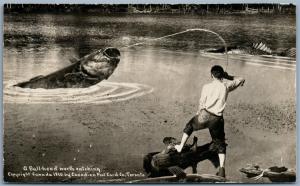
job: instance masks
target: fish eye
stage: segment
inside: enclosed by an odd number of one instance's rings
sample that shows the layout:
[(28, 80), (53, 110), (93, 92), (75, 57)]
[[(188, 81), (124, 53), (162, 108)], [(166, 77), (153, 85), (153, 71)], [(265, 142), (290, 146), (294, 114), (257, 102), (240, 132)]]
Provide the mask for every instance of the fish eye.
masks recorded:
[(120, 51), (118, 49), (114, 48), (106, 48), (103, 53), (105, 53), (103, 54), (110, 58), (116, 58), (120, 57)]

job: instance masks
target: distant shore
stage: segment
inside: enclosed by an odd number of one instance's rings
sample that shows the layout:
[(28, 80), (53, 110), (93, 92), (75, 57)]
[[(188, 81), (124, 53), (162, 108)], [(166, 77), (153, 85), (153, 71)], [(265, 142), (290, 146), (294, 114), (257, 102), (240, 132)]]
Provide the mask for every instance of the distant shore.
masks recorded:
[(80, 4), (4, 4), (4, 10), (5, 14), (10, 13), (101, 13), (108, 14), (112, 13), (139, 14), (176, 14), (183, 15), (181, 14), (196, 15), (208, 15), (212, 14), (221, 15), (240, 15), (247, 14), (245, 15), (258, 14), (270, 14), (274, 15), (279, 14), (296, 14), (296, 6), (293, 4), (274, 4), (268, 3), (270, 4), (120, 4), (116, 5), (112, 4), (100, 4), (96, 5)]

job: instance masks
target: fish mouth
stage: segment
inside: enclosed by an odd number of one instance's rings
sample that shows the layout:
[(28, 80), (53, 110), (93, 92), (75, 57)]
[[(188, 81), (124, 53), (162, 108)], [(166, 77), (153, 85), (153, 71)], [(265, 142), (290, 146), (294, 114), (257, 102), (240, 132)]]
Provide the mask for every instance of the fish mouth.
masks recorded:
[(103, 53), (106, 57), (115, 59), (119, 59), (121, 54), (120, 55), (120, 51), (118, 49), (111, 47), (107, 47), (109, 48), (104, 49)]

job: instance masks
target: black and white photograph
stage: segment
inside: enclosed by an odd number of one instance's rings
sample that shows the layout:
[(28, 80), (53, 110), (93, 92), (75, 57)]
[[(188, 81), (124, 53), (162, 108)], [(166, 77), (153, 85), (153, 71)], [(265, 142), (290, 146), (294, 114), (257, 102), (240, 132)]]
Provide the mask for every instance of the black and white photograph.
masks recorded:
[(296, 145), (297, 141), (296, 118), (296, 5), (292, 3), (256, 3), (198, 4), (52, 4), (3, 4), (3, 11), (3, 129), (3, 179), (5, 183), (95, 183), (153, 183), (296, 183)]

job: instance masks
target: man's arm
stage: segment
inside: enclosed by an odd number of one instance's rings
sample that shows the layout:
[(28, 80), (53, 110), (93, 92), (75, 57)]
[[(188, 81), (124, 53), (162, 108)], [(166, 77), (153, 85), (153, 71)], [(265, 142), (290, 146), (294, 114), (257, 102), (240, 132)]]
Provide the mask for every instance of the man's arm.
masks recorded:
[(206, 98), (206, 94), (205, 87), (204, 85), (201, 92), (201, 96), (199, 100), (199, 107), (197, 113), (198, 115), (200, 112), (200, 110), (204, 109)]
[(229, 75), (227, 72), (224, 72), (224, 76), (223, 78), (231, 81), (227, 83), (226, 83), (229, 90), (230, 91), (232, 91), (236, 89), (237, 87), (242, 86), (244, 85), (245, 81), (246, 80), (242, 77)]

